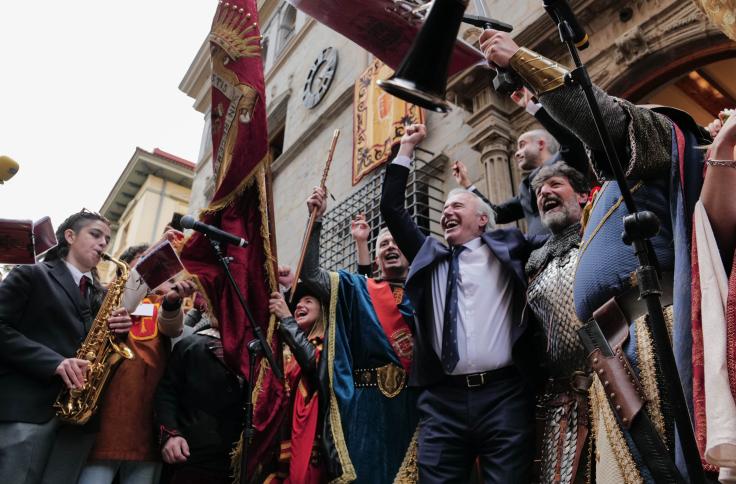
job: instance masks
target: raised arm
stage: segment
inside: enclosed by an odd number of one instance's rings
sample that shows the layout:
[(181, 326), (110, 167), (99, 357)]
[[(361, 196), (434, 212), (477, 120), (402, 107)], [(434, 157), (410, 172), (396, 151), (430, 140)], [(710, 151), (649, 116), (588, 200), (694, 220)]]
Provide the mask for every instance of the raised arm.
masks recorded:
[(736, 115), (732, 115), (727, 120), (716, 136), (711, 147), (709, 160), (716, 160), (720, 162), (713, 165), (713, 161), (708, 162), (701, 198), (718, 243), (722, 258), (727, 271), (731, 269), (736, 243), (736, 192), (734, 188), (736, 184), (736, 143)]
[[(487, 60), (503, 67), (511, 67), (537, 95), (540, 102), (556, 122), (568, 129), (593, 150), (593, 164), (599, 177), (610, 180), (612, 175), (601, 153), (602, 147), (584, 93), (580, 87), (565, 84), (564, 79), (568, 72), (566, 68), (528, 49), (520, 48), (507, 33), (488, 29), (480, 36), (481, 46)], [(671, 163), (672, 124), (667, 118), (648, 109), (638, 107), (624, 100), (610, 96), (598, 87), (593, 86), (594, 95), (601, 110), (603, 119), (610, 133), (627, 176), (634, 178), (657, 177), (669, 171)]]
[(283, 340), (289, 347), (303, 373), (312, 378), (316, 377), (317, 367), (317, 352), (316, 348), (309, 340), (306, 334), (299, 327), (296, 321), (288, 307), (284, 298), (279, 292), (273, 292), (269, 301), (269, 306), (270, 312), (279, 318), (280, 323), (278, 327), (279, 334)]
[(380, 209), (387, 226), (397, 244), (410, 263), (415, 257), (427, 237), (420, 230), (405, 208), (405, 194), (410, 165), (415, 146), (421, 142), (426, 136), (426, 127), (421, 124), (406, 126), (406, 132), (401, 140), (401, 145), (397, 157), (387, 167), (381, 196)]
[(370, 225), (366, 221), (365, 215), (361, 213), (357, 215), (355, 219), (351, 223), (351, 234), (355, 242), (356, 246), (358, 273), (370, 277), (373, 271), (368, 242), (371, 229)]
[[(318, 209), (318, 217), (314, 224), (312, 232), (307, 246), (301, 273), (300, 277), (303, 282), (315, 292), (320, 299), (325, 300), (329, 299), (330, 289), (330, 280), (329, 273), (319, 266), (320, 252), (319, 241), (320, 239), (322, 226), (321, 219), (325, 212), (326, 208), (326, 202), (325, 191), (319, 187), (314, 187), (312, 195), (307, 199), (307, 204), (310, 214), (313, 208)], [(298, 280), (293, 282), (297, 284)]]

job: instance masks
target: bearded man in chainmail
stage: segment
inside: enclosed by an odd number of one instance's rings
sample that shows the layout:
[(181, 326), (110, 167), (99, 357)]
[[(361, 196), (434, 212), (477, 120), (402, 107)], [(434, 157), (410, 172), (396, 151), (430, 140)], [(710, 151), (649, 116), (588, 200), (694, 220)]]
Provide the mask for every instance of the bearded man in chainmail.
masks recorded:
[(576, 315), (573, 300), (573, 285), (576, 265), (581, 239), (581, 208), (587, 201), (588, 186), (585, 178), (581, 173), (561, 161), (541, 168), (531, 185), (543, 224), (552, 234), (544, 245), (532, 252), (525, 269), (529, 282), (527, 293), (528, 304), (540, 325), (538, 344), (549, 377), (537, 403), (538, 428), (541, 439), (538, 451), (539, 483), (554, 483), (589, 482), (590, 443), (588, 437), (588, 390), (592, 381), (591, 369), (587, 365), (585, 351), (576, 333), (581, 324)]

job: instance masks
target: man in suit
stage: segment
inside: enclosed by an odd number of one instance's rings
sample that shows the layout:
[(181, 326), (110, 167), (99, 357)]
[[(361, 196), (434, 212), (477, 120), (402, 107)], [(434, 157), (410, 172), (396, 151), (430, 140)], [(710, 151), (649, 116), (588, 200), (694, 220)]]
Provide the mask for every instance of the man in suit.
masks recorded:
[[(14, 483), (61, 482), (75, 482), (93, 442), (94, 434), (81, 427), (63, 425), (55, 416), (53, 404), (63, 384), (70, 388), (83, 388), (89, 362), (73, 357), (88, 332), (103, 298), (103, 291), (97, 279), (95, 268), (110, 239), (109, 222), (98, 214), (83, 211), (71, 216), (60, 225), (57, 231), (58, 246), (48, 253), (43, 263), (16, 267), (0, 285), (0, 411), (0, 482)], [(126, 309), (118, 308), (107, 321), (112, 331), (123, 334), (127, 333), (132, 323)]]
[(381, 212), (400, 249), (412, 264), (405, 288), (417, 314), (414, 336), (415, 356), (409, 383), (421, 388), (418, 404), (420, 415), (418, 458), (420, 482), (467, 482), (474, 460), (479, 459), (485, 483), (528, 482), (533, 452), (533, 390), (534, 363), (530, 351), (526, 321), (523, 316), (526, 283), (524, 264), (530, 251), (545, 239), (536, 237), (530, 243), (518, 229), (485, 231), (494, 223), (491, 208), (471, 192), (462, 189), (452, 190), (444, 206), (441, 223), (448, 247), (421, 232), (404, 207), (404, 192), (414, 147), (427, 136), (424, 125), (408, 126), (396, 159), (387, 167), (381, 202)]

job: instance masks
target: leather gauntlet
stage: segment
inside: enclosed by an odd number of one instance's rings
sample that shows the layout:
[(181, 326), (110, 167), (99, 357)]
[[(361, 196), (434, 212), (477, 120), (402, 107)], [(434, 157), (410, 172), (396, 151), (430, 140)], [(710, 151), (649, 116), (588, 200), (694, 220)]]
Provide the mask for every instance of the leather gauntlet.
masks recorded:
[(568, 69), (553, 61), (535, 52), (523, 47), (522, 47), (510, 58), (510, 67), (523, 79), (524, 83), (534, 91), (537, 96), (562, 87), (565, 83), (565, 75), (569, 73)]

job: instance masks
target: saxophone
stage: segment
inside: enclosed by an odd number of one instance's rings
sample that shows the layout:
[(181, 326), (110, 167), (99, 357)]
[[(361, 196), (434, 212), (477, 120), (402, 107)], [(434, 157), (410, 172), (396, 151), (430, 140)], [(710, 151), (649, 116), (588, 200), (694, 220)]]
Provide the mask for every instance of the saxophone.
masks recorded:
[(60, 392), (54, 404), (57, 416), (63, 421), (73, 424), (80, 425), (85, 424), (96, 411), (100, 403), (100, 398), (116, 367), (124, 359), (133, 359), (135, 356), (132, 350), (125, 344), (109, 329), (107, 320), (115, 309), (119, 307), (130, 271), (129, 266), (124, 262), (113, 258), (106, 254), (102, 254), (102, 258), (111, 262), (117, 266), (118, 277), (108, 288), (106, 296), (82, 345), (76, 353), (75, 357), (89, 361), (88, 374), (82, 389), (70, 389), (66, 387)]

